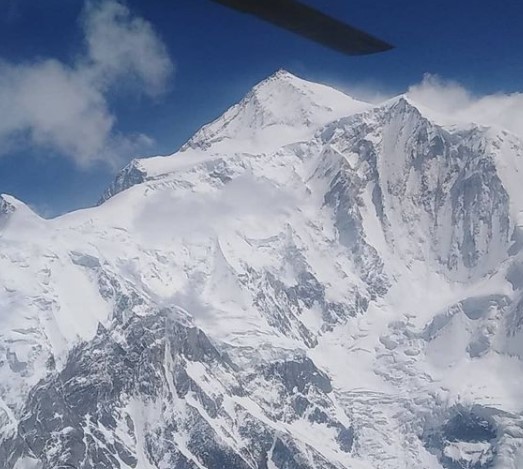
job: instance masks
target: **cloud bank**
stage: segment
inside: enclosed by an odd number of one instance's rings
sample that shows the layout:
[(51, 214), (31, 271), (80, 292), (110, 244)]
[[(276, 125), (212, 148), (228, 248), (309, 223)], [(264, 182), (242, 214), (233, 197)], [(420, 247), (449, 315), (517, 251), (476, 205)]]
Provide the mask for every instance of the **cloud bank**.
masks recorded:
[(144, 135), (124, 136), (115, 132), (116, 118), (109, 108), (108, 95), (118, 83), (120, 90), (122, 81), (128, 89), (152, 98), (164, 92), (174, 68), (165, 46), (147, 21), (132, 15), (128, 8), (117, 0), (90, 1), (86, 3), (81, 22), (84, 34), (85, 49), (73, 64), (67, 64), (51, 58), (29, 63), (16, 64), (0, 61), (0, 154), (27, 146), (48, 148), (74, 160), (82, 168), (101, 161), (113, 165), (119, 165), (121, 157), (150, 143), (150, 139)]
[(523, 93), (505, 94), (501, 93), (482, 96), (476, 96), (458, 83), (446, 80), (434, 75), (426, 75), (420, 84), (411, 86), (407, 93), (414, 101), (434, 110), (450, 116), (457, 120), (479, 123), (484, 125), (502, 127), (523, 139)]

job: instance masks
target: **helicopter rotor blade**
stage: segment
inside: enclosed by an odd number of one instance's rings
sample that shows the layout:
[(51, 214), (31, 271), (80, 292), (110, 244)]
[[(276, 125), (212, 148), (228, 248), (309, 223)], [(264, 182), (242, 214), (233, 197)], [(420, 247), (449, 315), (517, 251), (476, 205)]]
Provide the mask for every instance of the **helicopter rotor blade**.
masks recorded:
[(340, 21), (296, 0), (211, 0), (220, 4), (241, 12), (253, 15), (267, 22), (347, 55), (360, 55), (371, 54), (391, 50), (393, 46), (367, 33)]

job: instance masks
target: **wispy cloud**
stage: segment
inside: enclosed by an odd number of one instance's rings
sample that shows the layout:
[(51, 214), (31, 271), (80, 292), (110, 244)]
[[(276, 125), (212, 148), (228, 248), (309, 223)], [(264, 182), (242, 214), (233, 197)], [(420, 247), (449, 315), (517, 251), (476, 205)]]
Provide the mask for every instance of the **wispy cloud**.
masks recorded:
[(155, 191), (148, 200), (143, 210), (138, 213), (134, 221), (138, 234), (148, 240), (161, 243), (170, 242), (173, 238), (200, 235), (206, 235), (213, 234), (215, 229), (235, 223), (246, 223), (251, 219), (258, 216), (273, 217), (295, 211), (297, 202), (291, 194), (278, 190), (266, 180), (254, 176), (251, 172), (246, 172), (225, 185), (221, 191), (200, 194), (198, 198), (179, 198), (174, 191)]
[(81, 23), (84, 31), (85, 47), (83, 52), (74, 62), (69, 64), (50, 58), (29, 63), (15, 64), (0, 60), (0, 152), (5, 153), (27, 145), (48, 148), (74, 160), (80, 166), (86, 166), (99, 161), (118, 165), (120, 157), (151, 142), (146, 135), (120, 135), (115, 130), (116, 118), (109, 108), (108, 96), (117, 84), (120, 90), (123, 81), (127, 90), (153, 97), (165, 91), (174, 68), (164, 44), (147, 21), (133, 15), (125, 5), (116, 0), (87, 1)]
[(477, 96), (472, 93), (463, 86), (456, 82), (447, 80), (437, 76), (427, 74), (420, 83), (410, 87), (407, 93), (413, 100), (434, 110), (451, 116), (457, 120), (461, 120), (469, 122), (474, 122), (485, 125), (502, 127), (523, 138), (523, 93), (513, 93), (509, 94), (499, 93), (489, 95)]
[(387, 89), (383, 84), (368, 82), (331, 82), (331, 85), (357, 99), (373, 104), (380, 104), (403, 93), (407, 94), (413, 101), (437, 112), (451, 117), (456, 121), (473, 122), (488, 126), (502, 127), (523, 139), (523, 93), (519, 92), (512, 93), (476, 94), (467, 89), (467, 87), (455, 81), (447, 79), (438, 75), (427, 73), (420, 81), (408, 87), (407, 91)]

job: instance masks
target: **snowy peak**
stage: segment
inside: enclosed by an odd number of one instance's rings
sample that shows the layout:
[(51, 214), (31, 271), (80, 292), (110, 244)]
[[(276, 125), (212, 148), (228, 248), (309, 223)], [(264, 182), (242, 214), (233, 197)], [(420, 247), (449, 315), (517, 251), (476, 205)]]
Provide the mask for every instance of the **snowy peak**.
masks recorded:
[(139, 184), (145, 181), (147, 176), (146, 171), (141, 164), (139, 159), (134, 159), (119, 172), (112, 183), (104, 192), (97, 205), (101, 204), (105, 201), (117, 194), (137, 184)]
[(0, 197), (0, 230), (4, 230), (4, 237), (7, 232), (13, 232), (14, 238), (20, 237), (23, 232), (28, 232), (37, 225), (45, 223), (45, 220), (40, 217), (25, 204), (14, 197), (3, 193)]
[(304, 80), (284, 70), (280, 70), (254, 87), (243, 101), (252, 101), (271, 118), (260, 124), (264, 126), (282, 124), (291, 126), (304, 125), (313, 126), (325, 124), (324, 119), (330, 119), (345, 116), (366, 110), (372, 107), (367, 103), (361, 102), (333, 88), (320, 84)]
[(453, 115), (445, 114), (432, 108), (418, 102), (408, 94), (402, 94), (386, 101), (382, 106), (393, 109), (398, 112), (411, 112), (416, 114), (421, 118), (425, 119), (435, 125), (440, 126), (450, 131), (454, 132), (475, 130), (484, 132), (491, 128), (494, 133), (505, 132), (502, 128), (492, 128), (478, 122), (458, 119)]
[(7, 216), (14, 211), (15, 208), (12, 203), (9, 202), (10, 196), (3, 194), (1, 195), (0, 196), (0, 217), (3, 216)]
[(14, 212), (15, 208), (8, 200), (9, 197), (4, 195), (0, 195), (0, 230), (5, 227), (11, 214)]
[(5, 213), (9, 212), (10, 213), (14, 212), (17, 208), (24, 207), (28, 207), (24, 203), (12, 196), (7, 194), (0, 194), (0, 213)]
[(272, 152), (288, 144), (310, 140), (319, 129), (330, 122), (371, 109), (372, 105), (355, 99), (333, 88), (304, 80), (284, 70), (280, 70), (258, 84), (238, 103), (230, 108), (220, 117), (202, 128), (176, 153), (167, 157), (157, 157), (134, 160), (119, 173), (111, 185), (104, 193), (99, 202), (100, 204), (122, 191), (150, 179), (155, 179), (195, 164), (214, 158), (218, 155), (251, 154), (258, 155)]
[(218, 151), (227, 150), (227, 142), (234, 140), (235, 150), (244, 149), (248, 152), (273, 150), (283, 145), (304, 139), (313, 135), (318, 128), (335, 119), (369, 109), (371, 105), (356, 100), (332, 88), (303, 80), (284, 70), (280, 70), (254, 87), (240, 102), (228, 110), (224, 115), (201, 129), (182, 150), (191, 148)]

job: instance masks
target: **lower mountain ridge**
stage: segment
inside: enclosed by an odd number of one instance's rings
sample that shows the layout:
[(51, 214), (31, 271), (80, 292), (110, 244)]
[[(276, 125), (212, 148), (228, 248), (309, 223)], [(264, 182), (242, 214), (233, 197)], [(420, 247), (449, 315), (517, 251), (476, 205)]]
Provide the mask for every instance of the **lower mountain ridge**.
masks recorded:
[(118, 175), (97, 206), (45, 221), (12, 196), (3, 195), (0, 199), (0, 465), (4, 469), (403, 469), (517, 469), (523, 467), (523, 228), (523, 142), (506, 131), (442, 118), (403, 95), (376, 106), (357, 101), (335, 90), (280, 71), (255, 87), (243, 100), (200, 131), (174, 155), (135, 160)]

